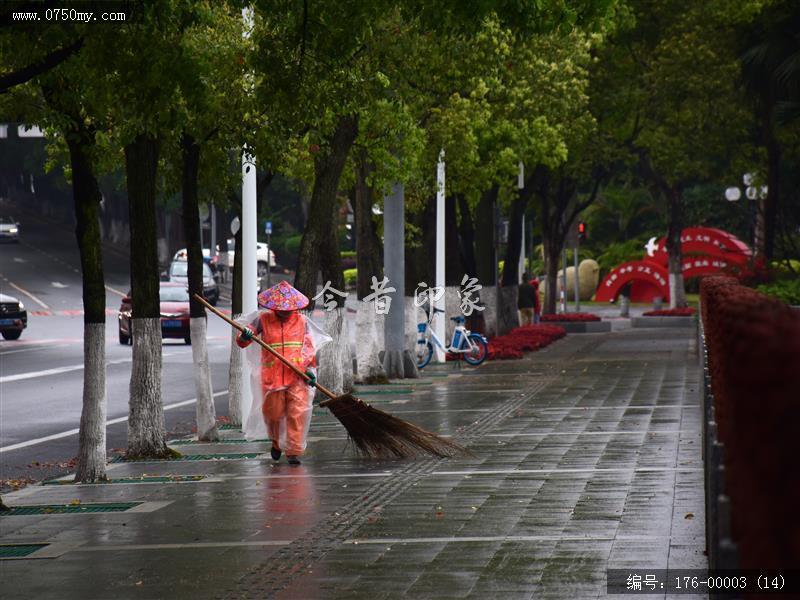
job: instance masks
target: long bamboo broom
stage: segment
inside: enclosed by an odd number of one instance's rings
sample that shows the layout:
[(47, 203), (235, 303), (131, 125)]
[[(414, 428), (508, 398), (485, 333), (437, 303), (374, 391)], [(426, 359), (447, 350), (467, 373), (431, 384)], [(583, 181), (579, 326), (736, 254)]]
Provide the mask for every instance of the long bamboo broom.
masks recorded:
[[(360, 453), (368, 457), (382, 457), (393, 456), (399, 458), (405, 458), (425, 453), (440, 457), (449, 457), (461, 454), (470, 455), (470, 451), (456, 443), (375, 408), (350, 394), (338, 395), (316, 382), (316, 388), (329, 398), (320, 402), (320, 406), (327, 407), (346, 429), (351, 442)], [(258, 337), (254, 335), (253, 339), (263, 348), (272, 354), (305, 381), (310, 380), (306, 374)], [(228, 317), (209, 304), (202, 296), (195, 294), (194, 298), (241, 333), (244, 327)]]

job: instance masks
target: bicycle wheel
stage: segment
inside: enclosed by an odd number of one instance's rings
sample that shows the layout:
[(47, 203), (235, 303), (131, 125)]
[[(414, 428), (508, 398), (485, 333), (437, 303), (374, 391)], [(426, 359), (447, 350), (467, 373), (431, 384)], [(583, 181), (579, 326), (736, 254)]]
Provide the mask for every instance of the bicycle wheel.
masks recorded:
[(434, 348), (429, 340), (426, 346), (421, 353), (417, 355), (417, 368), (421, 369), (428, 365), (432, 357)]
[(478, 365), (485, 361), (488, 355), (488, 344), (480, 334), (476, 333), (472, 333), (467, 337), (476, 346), (463, 354), (464, 360), (471, 365)]

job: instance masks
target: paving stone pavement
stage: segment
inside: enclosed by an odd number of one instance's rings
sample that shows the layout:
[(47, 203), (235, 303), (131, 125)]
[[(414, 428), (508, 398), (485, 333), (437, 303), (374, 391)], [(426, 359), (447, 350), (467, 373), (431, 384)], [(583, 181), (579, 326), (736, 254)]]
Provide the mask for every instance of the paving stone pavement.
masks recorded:
[[(606, 597), (606, 568), (706, 568), (697, 363), (692, 330), (635, 329), (602, 334), (572, 335), (522, 360), (488, 363), (474, 370), (447, 365), (428, 368), (420, 379), (361, 389), (366, 399), (382, 409), (459, 440), (476, 454), (470, 458), (393, 461), (357, 459), (347, 448), (345, 432), (326, 411), (315, 410), (307, 455), (301, 468), (272, 462), (267, 455), (253, 459), (111, 464), (109, 477), (204, 475), (202, 481), (34, 486), (3, 497), (11, 506), (100, 502), (143, 502), (134, 511), (90, 514), (50, 514), (0, 517), (0, 544), (49, 543), (31, 558), (0, 561), (0, 573), (7, 596), (43, 599), (182, 598), (593, 598)], [(228, 443), (174, 445), (183, 454), (267, 452), (266, 442), (241, 443), (241, 431), (222, 431)]]

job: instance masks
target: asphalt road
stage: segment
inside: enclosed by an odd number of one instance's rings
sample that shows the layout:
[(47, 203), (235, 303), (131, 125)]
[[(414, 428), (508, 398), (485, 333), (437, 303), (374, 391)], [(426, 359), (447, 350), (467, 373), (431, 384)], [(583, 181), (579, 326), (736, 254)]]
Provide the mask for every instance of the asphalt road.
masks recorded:
[[(18, 213), (22, 235), (20, 244), (0, 244), (0, 292), (14, 296), (24, 303), (29, 315), (29, 326), (17, 341), (0, 340), (0, 481), (0, 490), (9, 488), (11, 480), (39, 480), (67, 472), (78, 449), (77, 429), (80, 421), (83, 380), (83, 328), (79, 255), (74, 233), (70, 228), (46, 222), (33, 215)], [(129, 379), (131, 367), (131, 347), (118, 344), (116, 311), (122, 296), (129, 288), (129, 259), (124, 253), (106, 248), (104, 254), (107, 317), (106, 330), (108, 418), (107, 445), (109, 449), (126, 447)], [(194, 425), (194, 388), (191, 348), (176, 340), (166, 340), (163, 347), (163, 399), (167, 431), (176, 435), (189, 432)], [(227, 379), (229, 348), (228, 326), (217, 319), (209, 319), (209, 351), (213, 386), (219, 413), (227, 414)]]

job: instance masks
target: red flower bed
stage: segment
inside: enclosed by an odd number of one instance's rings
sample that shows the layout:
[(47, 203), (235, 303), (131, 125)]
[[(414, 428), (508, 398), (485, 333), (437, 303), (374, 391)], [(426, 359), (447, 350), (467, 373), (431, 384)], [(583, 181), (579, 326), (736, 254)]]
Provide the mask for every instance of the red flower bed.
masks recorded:
[(489, 359), (521, 359), (524, 353), (540, 349), (565, 336), (566, 332), (563, 328), (552, 325), (538, 324), (540, 325), (529, 325), (516, 328), (505, 335), (489, 339)]
[(781, 568), (800, 564), (800, 520), (797, 509), (800, 504), (800, 463), (797, 459), (797, 433), (800, 426), (800, 315), (782, 302), (740, 285), (735, 279), (727, 277), (707, 277), (701, 281), (702, 314), (719, 439), (725, 446), (725, 492), (731, 499), (731, 533), (739, 549), (739, 568)]
[(643, 316), (691, 316), (695, 314), (696, 310), (691, 307), (687, 307), (683, 308), (679, 308), (656, 310), (645, 312), (644, 311)]
[(582, 322), (601, 321), (600, 317), (594, 314), (588, 313), (564, 313), (560, 314), (553, 314), (541, 315), (541, 321), (546, 322)]

